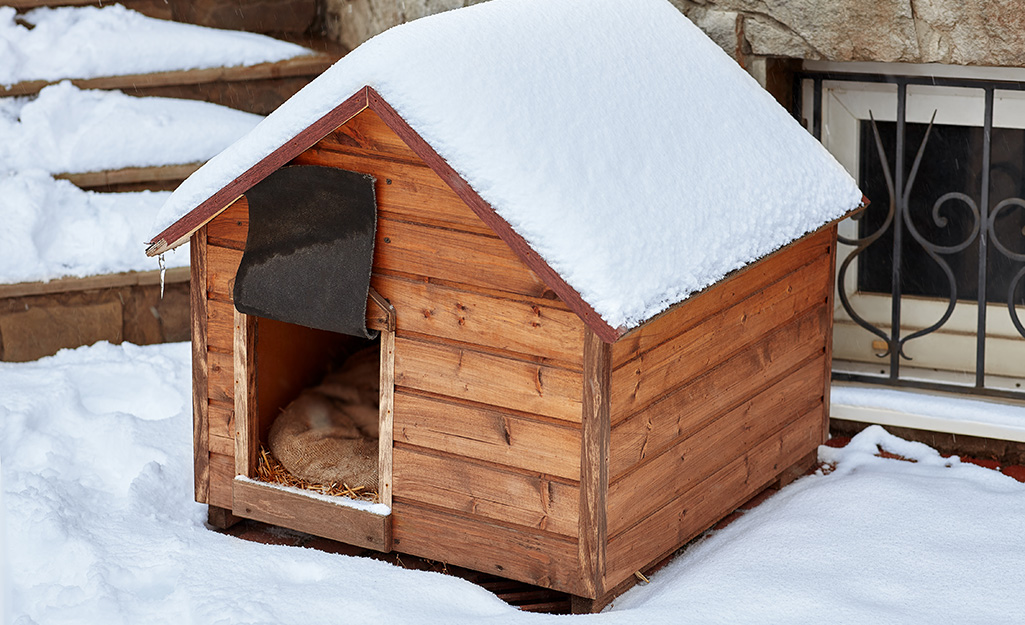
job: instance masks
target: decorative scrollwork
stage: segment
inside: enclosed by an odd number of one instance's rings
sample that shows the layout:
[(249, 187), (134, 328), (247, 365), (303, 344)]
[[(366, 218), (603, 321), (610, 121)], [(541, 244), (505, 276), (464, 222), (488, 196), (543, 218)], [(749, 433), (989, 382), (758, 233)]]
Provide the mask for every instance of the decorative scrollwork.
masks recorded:
[[(1006, 208), (1014, 206), (1025, 209), (1025, 199), (1019, 198), (1008, 198), (997, 204), (992, 211), (987, 226), (990, 240), (1000, 253), (1012, 260), (1025, 262), (1025, 254), (1013, 252), (998, 237), (995, 225), (998, 215)], [(1014, 296), (1025, 277), (1025, 267), (1023, 267), (1009, 283), (1007, 295), (1007, 304), (1012, 323), (1021, 335), (1025, 338), (1025, 327), (1018, 315), (1014, 302)], [(1025, 236), (1025, 229), (1021, 232)]]
[[(856, 258), (860, 254), (883, 235), (889, 228), (893, 221), (896, 209), (896, 195), (894, 189), (894, 185), (880, 135), (873, 116), (870, 110), (870, 117), (874, 134), (876, 148), (883, 165), (883, 172), (889, 196), (889, 205), (887, 214), (883, 223), (878, 229), (866, 236), (858, 238), (850, 238), (837, 235), (838, 241), (846, 245), (855, 246), (854, 250), (847, 255), (841, 263), (838, 272), (838, 295), (843, 308), (855, 323), (875, 335), (886, 341), (888, 347), (885, 353), (877, 356), (881, 358), (890, 354), (890, 337), (879, 328), (873, 325), (858, 314), (854, 309), (844, 288), (846, 274), (848, 269)], [(863, 217), (864, 213), (859, 213), (854, 219), (859, 220)]]

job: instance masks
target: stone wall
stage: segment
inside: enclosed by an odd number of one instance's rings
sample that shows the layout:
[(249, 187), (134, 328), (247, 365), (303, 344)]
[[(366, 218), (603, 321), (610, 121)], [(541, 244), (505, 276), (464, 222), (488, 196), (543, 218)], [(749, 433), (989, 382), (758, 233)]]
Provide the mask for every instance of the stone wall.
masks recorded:
[(452, 9), (479, 3), (486, 0), (323, 0), (325, 28), (330, 38), (349, 48), (354, 48), (371, 37), (393, 26), (429, 15)]
[(671, 0), (728, 52), (765, 57), (784, 57), (838, 61), (867, 61), (1005, 66), (1025, 66), (1025, 11), (1020, 0)]
[[(745, 60), (775, 57), (840, 61), (869, 61), (1004, 66), (1025, 66), (1025, 8), (1020, 0), (670, 0), (729, 53), (757, 75), (758, 69)], [(484, 0), (323, 0), (328, 36), (351, 48), (391, 26), (434, 13), (476, 3)]]

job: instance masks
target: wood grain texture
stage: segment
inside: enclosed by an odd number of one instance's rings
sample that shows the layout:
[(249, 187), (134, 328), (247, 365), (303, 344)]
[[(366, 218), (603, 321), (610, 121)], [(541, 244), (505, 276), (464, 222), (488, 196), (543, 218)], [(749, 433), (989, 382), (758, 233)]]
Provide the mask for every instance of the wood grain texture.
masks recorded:
[(245, 249), (248, 236), (249, 220), (248, 201), (245, 196), (241, 196), (220, 213), (209, 221), (206, 227), (211, 244), (241, 251)]
[(235, 397), (234, 357), (231, 352), (227, 353), (208, 351), (208, 398), (213, 401), (234, 403)]
[(297, 492), (286, 491), (267, 485), (247, 480), (235, 480), (233, 486), (232, 513), (238, 516), (276, 525), (358, 546), (385, 552), (391, 551), (391, 516), (383, 516), (307, 496)]
[(395, 550), (549, 588), (581, 595), (582, 590), (577, 565), (577, 542), (550, 534), (518, 529), (405, 501), (397, 495), (393, 508), (393, 533)]
[(547, 306), (544, 300), (530, 299), (501, 298), (421, 281), (377, 274), (372, 278), (372, 285), (396, 307), (397, 315), (401, 317), (403, 331), (424, 334), (540, 358), (568, 368), (581, 369), (582, 363), (584, 325), (575, 313)]
[(234, 321), (234, 306), (231, 302), (218, 299), (207, 299), (207, 315), (208, 349), (213, 352), (230, 355), (233, 345)]
[(128, 167), (117, 169), (89, 172), (73, 172), (56, 174), (54, 178), (67, 180), (76, 186), (83, 189), (93, 189), (110, 186), (143, 183), (152, 184), (162, 182), (169, 182), (175, 186), (200, 168), (203, 163), (190, 163), (159, 166), (141, 167)]
[(193, 437), (194, 471), (194, 490), (196, 502), (207, 503), (209, 492), (209, 451), (210, 421), (208, 411), (208, 399), (207, 320), (205, 283), (206, 263), (206, 228), (200, 228), (192, 237), (190, 243), (190, 264), (192, 275), (190, 284), (192, 379)]
[(553, 480), (543, 475), (509, 471), (497, 466), (483, 464), (466, 458), (402, 445), (394, 448), (394, 469), (395, 493), (403, 499), (433, 506), (440, 509), (457, 511), (462, 514), (563, 535), (570, 538), (576, 538), (578, 518), (578, 489), (576, 485)]
[(395, 377), (397, 386), (580, 423), (581, 415), (581, 392), (582, 378), (580, 373), (554, 367), (488, 354), (465, 347), (400, 337), (396, 337)]
[[(49, 294), (77, 292), (102, 289), (113, 289), (125, 287), (160, 284), (160, 270), (156, 269), (151, 271), (127, 272), (75, 278), (60, 278), (45, 282), (26, 282), (10, 284), (0, 284), (0, 299)], [(167, 268), (164, 278), (164, 284), (180, 283), (189, 281), (191, 276), (190, 266)]]
[(152, 239), (146, 254), (156, 255), (183, 242), (193, 232), (211, 219), (254, 185), (271, 173), (287, 163), (304, 150), (367, 107), (367, 91), (364, 87), (316, 121), (222, 188)]
[(379, 465), (379, 501), (391, 507), (393, 498), (394, 478), (394, 449), (393, 438), (395, 415), (395, 391), (394, 387), (395, 373), (395, 339), (394, 330), (386, 327), (380, 331), (380, 366), (379, 441), (378, 461)]
[(233, 299), (233, 292), (235, 277), (242, 258), (242, 251), (208, 245), (207, 268), (207, 289), (209, 298), (231, 303)]
[[(661, 452), (682, 435), (735, 405), (752, 397), (788, 372), (811, 359), (822, 358), (823, 333), (827, 331), (831, 311), (821, 306), (754, 343), (725, 362), (676, 389), (667, 389), (665, 397), (642, 412), (613, 425), (610, 455), (610, 468), (612, 479), (616, 479), (635, 464)], [(616, 400), (613, 396), (613, 411)]]
[(575, 481), (580, 478), (580, 430), (571, 423), (542, 422), (523, 413), (502, 410), (486, 405), (445, 398), (426, 396), (400, 390), (395, 396), (395, 433), (396, 441), (502, 465), (551, 475)]
[(825, 288), (830, 282), (828, 256), (823, 255), (817, 260), (765, 287), (756, 294), (725, 309), (696, 326), (626, 362), (613, 372), (614, 421), (643, 410), (655, 401), (665, 396), (667, 390), (680, 385), (745, 349), (765, 335), (810, 309), (826, 305), (828, 293)]
[(209, 457), (210, 479), (210, 486), (208, 500), (208, 504), (224, 508), (231, 509), (232, 505), (232, 486), (235, 474), (235, 461), (233, 456), (211, 453)]
[(611, 483), (608, 494), (608, 526), (610, 536), (614, 536), (632, 526), (650, 513), (691, 488), (698, 482), (717, 471), (730, 461), (743, 456), (781, 427), (821, 405), (822, 369), (821, 361), (813, 360), (750, 400), (708, 420), (705, 425), (681, 437), (670, 447)]
[(611, 365), (611, 347), (589, 328), (584, 337), (584, 365), (581, 452), (581, 477), (579, 493), (579, 531), (578, 557), (585, 590), (584, 596), (596, 599), (605, 593), (606, 551), (608, 537), (609, 491), (609, 478), (608, 465), (611, 423), (610, 411)]
[[(830, 396), (832, 373), (833, 329), (834, 314), (829, 314), (825, 336), (824, 361), (823, 365), (825, 370), (823, 385), (824, 422), (823, 429), (823, 438), (821, 443), (825, 443), (829, 436), (829, 425), (831, 400)], [(831, 278), (828, 289), (828, 299), (826, 305), (827, 310), (834, 311), (834, 299), (836, 292), (836, 264), (837, 254), (836, 247), (837, 243), (838, 225), (834, 223), (829, 230), (831, 244), (829, 248), (830, 268), (829, 274)], [(862, 205), (867, 205), (864, 200)]]
[(231, 441), (231, 447), (233, 450), (234, 432), (234, 401), (232, 397), (232, 401), (220, 401), (210, 400), (208, 404), (210, 438), (225, 438)]
[(235, 474), (249, 477), (254, 476), (259, 452), (259, 425), (257, 420), (256, 355), (256, 319), (236, 310), (235, 317), (233, 373), (234, 377), (235, 451)]
[(373, 265), (376, 270), (393, 271), (505, 291), (535, 297), (543, 297), (549, 288), (538, 277), (523, 264), (501, 240), (460, 231), (392, 220), (379, 215)]
[(629, 360), (679, 335), (684, 331), (758, 293), (768, 285), (776, 282), (829, 253), (831, 238), (827, 229), (822, 229), (796, 241), (765, 258), (728, 276), (708, 289), (691, 295), (688, 299), (660, 314), (645, 324), (630, 331), (615, 344), (613, 351), (613, 365), (616, 369)]
[(453, 190), (509, 247), (537, 275), (598, 335), (605, 341), (610, 343), (617, 340), (624, 331), (612, 327), (593, 310), (568, 283), (539, 256), (519, 234), (514, 231), (504, 219), (500, 217), (444, 159), (406, 123), (396, 111), (372, 88), (366, 87), (368, 106), (430, 167), (450, 186)]
[(777, 475), (817, 446), (821, 431), (822, 405), (809, 412), (763, 441), (747, 454), (734, 460), (724, 467), (623, 533), (609, 540), (607, 583), (614, 585), (661, 559), (700, 533), (772, 482)]

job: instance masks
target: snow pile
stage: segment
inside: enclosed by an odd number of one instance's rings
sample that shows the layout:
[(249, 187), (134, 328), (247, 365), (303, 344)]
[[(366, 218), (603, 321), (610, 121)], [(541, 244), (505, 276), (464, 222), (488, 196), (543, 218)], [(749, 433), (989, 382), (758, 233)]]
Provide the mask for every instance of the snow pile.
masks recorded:
[(361, 88), (369, 84), (612, 326), (634, 326), (705, 286), (857, 207), (863, 196), (845, 170), (742, 69), (666, 0), (595, 0), (583, 6), (578, 0), (494, 0), (395, 27), (354, 50), (182, 185), (160, 213), (155, 230), (163, 230)]
[[(170, 194), (166, 192), (102, 193), (83, 191), (67, 181), (55, 180), (43, 171), (32, 170), (0, 175), (0, 212), (6, 223), (0, 230), (0, 284), (51, 280), (68, 276), (78, 277), (132, 271), (158, 270), (158, 259), (146, 257), (142, 245), (154, 214)], [(187, 246), (165, 256), (166, 267), (186, 266), (190, 263)]]
[[(189, 345), (117, 346), (101, 343), (30, 363), (0, 363), (0, 452), (6, 533), (0, 546), (14, 623), (331, 623), (564, 623), (568, 620), (620, 624), (816, 624), (1018, 623), (1025, 590), (1024, 485), (996, 472), (942, 457), (928, 447), (894, 438), (877, 427), (867, 429), (842, 450), (820, 448), (820, 457), (834, 465), (832, 472), (802, 478), (723, 530), (698, 543), (653, 577), (651, 584), (631, 590), (606, 613), (593, 617), (550, 617), (518, 613), (478, 587), (455, 578), (306, 549), (245, 542), (204, 529), (205, 507), (192, 502)], [(913, 459), (914, 463), (876, 457), (879, 448)]]
[(245, 66), (278, 61), (309, 54), (309, 49), (252, 33), (220, 30), (150, 18), (119, 5), (101, 7), (38, 8), (17, 17), (14, 7), (0, 7), (0, 84), (8, 85), (31, 80), (55, 81), (67, 78), (85, 78), (219, 67)]
[(41, 169), (51, 173), (76, 173), (133, 167), (162, 166), (206, 161), (253, 128), (263, 117), (201, 101), (153, 97), (135, 98), (116, 91), (80, 90), (68, 81), (44, 88), (35, 98), (13, 98), (0, 100), (0, 135), (5, 139), (0, 144), (0, 170)]

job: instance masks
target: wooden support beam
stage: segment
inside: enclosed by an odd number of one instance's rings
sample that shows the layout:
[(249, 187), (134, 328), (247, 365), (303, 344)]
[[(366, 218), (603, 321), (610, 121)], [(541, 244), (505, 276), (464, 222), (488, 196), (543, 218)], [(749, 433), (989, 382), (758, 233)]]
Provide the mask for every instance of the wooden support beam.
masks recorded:
[(249, 477), (254, 477), (259, 449), (259, 425), (257, 421), (257, 400), (255, 355), (256, 347), (256, 319), (234, 309), (234, 339), (233, 343), (234, 361), (235, 447), (235, 474)]
[(193, 439), (194, 461), (194, 489), (196, 502), (207, 503), (209, 491), (209, 424), (207, 326), (208, 314), (205, 284), (206, 260), (206, 227), (200, 229), (191, 237), (190, 248), (190, 260), (192, 276), (190, 284), (192, 369)]
[(610, 402), (612, 347), (589, 328), (585, 331), (583, 393), (580, 497), (578, 550), (582, 584), (591, 599), (601, 597), (605, 590), (607, 527), (608, 466), (611, 430)]

